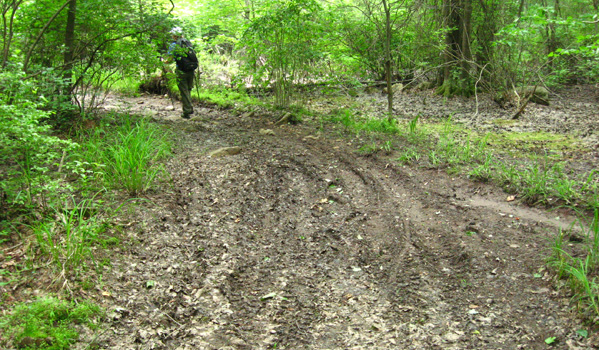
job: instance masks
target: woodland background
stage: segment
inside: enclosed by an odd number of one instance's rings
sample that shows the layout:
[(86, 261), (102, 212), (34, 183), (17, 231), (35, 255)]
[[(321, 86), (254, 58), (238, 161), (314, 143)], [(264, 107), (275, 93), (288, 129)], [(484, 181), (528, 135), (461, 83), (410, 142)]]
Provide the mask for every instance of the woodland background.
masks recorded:
[[(179, 25), (193, 43), (200, 59), (200, 73), (194, 97), (198, 102), (223, 108), (256, 105), (275, 110), (295, 111), (303, 108), (306, 92), (317, 86), (320, 94), (352, 96), (370, 88), (385, 92), (387, 99), (385, 128), (394, 127), (403, 112), (393, 106), (393, 95), (404, 89), (428, 90), (447, 98), (493, 94), (499, 108), (511, 102), (520, 112), (534, 96), (545, 102), (546, 92), (570, 85), (593, 85), (599, 83), (599, 0), (332, 0), (246, 0), (242, 1), (190, 0), (1, 0), (0, 56), (0, 241), (3, 245), (1, 268), (5, 331), (15, 340), (45, 338), (17, 333), (10, 325), (26, 323), (8, 310), (19, 310), (10, 290), (15, 291), (28, 273), (52, 265), (51, 289), (64, 291), (79, 269), (91, 269), (99, 262), (87, 262), (99, 245), (110, 245), (115, 239), (103, 237), (108, 224), (95, 215), (104, 204), (129, 203), (121, 197), (138, 198), (151, 188), (164, 169), (152, 167), (171, 153), (171, 146), (161, 129), (127, 114), (101, 115), (98, 108), (112, 92), (135, 97), (144, 91), (175, 97), (177, 93), (170, 68), (162, 64), (172, 28)], [(595, 199), (584, 202), (585, 211), (592, 214), (597, 208), (596, 172), (584, 173), (588, 181), (579, 187)], [(56, 299), (43, 299), (72, 311), (76, 305)], [(87, 305), (85, 321), (99, 310)], [(590, 304), (599, 311), (595, 293)], [(109, 215), (114, 215), (123, 205), (117, 205)], [(135, 156), (126, 152), (140, 150)]]

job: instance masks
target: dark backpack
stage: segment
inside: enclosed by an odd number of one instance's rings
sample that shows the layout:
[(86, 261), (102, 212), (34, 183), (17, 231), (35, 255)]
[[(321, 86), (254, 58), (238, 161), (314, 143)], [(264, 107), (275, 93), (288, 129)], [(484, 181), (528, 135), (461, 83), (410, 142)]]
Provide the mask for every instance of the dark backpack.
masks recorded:
[(198, 60), (195, 52), (190, 41), (184, 38), (182, 38), (176, 41), (177, 47), (174, 54), (176, 64), (179, 69), (185, 72), (191, 72), (198, 68)]

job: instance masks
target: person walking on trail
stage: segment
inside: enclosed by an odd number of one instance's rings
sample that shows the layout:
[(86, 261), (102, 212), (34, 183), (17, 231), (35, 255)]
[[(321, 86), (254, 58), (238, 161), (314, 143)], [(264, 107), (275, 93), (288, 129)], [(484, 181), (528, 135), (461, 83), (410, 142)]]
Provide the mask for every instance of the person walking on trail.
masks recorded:
[(198, 61), (190, 41), (183, 37), (183, 32), (181, 28), (175, 27), (170, 32), (172, 40), (168, 50), (169, 62), (175, 61), (176, 65), (176, 72), (177, 85), (181, 94), (182, 108), (182, 113), (181, 117), (185, 119), (190, 119), (190, 115), (194, 114), (193, 107), (191, 100), (191, 93), (193, 86), (195, 71), (198, 66)]

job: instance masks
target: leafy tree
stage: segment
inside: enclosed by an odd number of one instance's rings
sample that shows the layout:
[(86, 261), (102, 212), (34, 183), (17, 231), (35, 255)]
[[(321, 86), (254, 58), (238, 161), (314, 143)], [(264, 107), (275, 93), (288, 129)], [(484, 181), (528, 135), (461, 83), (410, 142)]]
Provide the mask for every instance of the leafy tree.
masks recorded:
[(170, 2), (156, 1), (116, 0), (109, 2), (97, 0), (76, 1), (38, 0), (2, 0), (2, 9), (2, 69), (0, 77), (0, 164), (3, 170), (0, 175), (0, 197), (7, 198), (10, 204), (44, 205), (53, 199), (49, 196), (61, 196), (68, 187), (57, 185), (62, 180), (50, 174), (54, 171), (65, 171), (64, 157), (76, 145), (53, 136), (52, 126), (67, 121), (66, 117), (72, 117), (73, 103), (83, 112), (94, 103), (94, 96), (123, 75), (141, 75), (146, 67), (156, 67), (158, 63), (158, 51), (165, 41), (164, 37), (172, 20), (168, 14)]
[[(159, 1), (117, 0), (107, 2), (99, 0), (88, 0), (80, 3), (75, 0), (60, 1), (54, 0), (9, 1), (3, 0), (3, 66), (10, 62), (22, 61), (24, 70), (28, 75), (35, 76), (44, 69), (53, 68), (63, 76), (70, 84), (63, 86), (63, 90), (57, 90), (56, 94), (64, 96), (67, 101), (74, 99), (82, 112), (85, 108), (88, 89), (89, 85), (109, 85), (109, 81), (124, 73), (131, 73), (133, 67), (156, 66), (158, 62), (157, 51), (164, 42), (164, 35), (172, 22), (168, 14), (170, 2)], [(16, 41), (13, 33), (19, 33)], [(116, 51), (122, 49), (125, 55)], [(57, 118), (65, 113), (58, 113)]]
[(242, 39), (245, 46), (246, 71), (250, 73), (255, 84), (270, 84), (274, 85), (275, 105), (282, 107), (289, 106), (293, 84), (299, 82), (310, 71), (310, 63), (318, 59), (322, 52), (318, 51), (319, 31), (319, 25), (316, 19), (319, 15), (322, 8), (315, 0), (292, 0), (290, 1), (278, 1), (270, 3), (259, 16), (251, 22)]

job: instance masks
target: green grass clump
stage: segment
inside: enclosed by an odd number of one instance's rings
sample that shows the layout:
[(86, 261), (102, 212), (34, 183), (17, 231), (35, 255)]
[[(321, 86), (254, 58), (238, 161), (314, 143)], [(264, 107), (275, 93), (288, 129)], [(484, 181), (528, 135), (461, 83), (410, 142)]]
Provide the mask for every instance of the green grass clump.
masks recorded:
[(554, 270), (558, 278), (566, 281), (573, 294), (572, 298), (578, 307), (582, 314), (597, 323), (599, 319), (599, 284), (597, 280), (599, 273), (599, 210), (596, 210), (590, 224), (586, 227), (581, 227), (584, 236), (581, 245), (574, 247), (583, 252), (575, 254), (567, 252), (564, 243), (566, 233), (560, 229), (552, 247), (552, 254), (548, 261), (548, 266)]
[(401, 131), (395, 119), (381, 118), (369, 118), (356, 115), (350, 109), (341, 109), (334, 112), (329, 118), (330, 121), (336, 123), (340, 123), (352, 132), (359, 133), (363, 132), (370, 133), (399, 134)]
[(65, 279), (72, 274), (76, 274), (82, 271), (81, 267), (89, 261), (94, 261), (94, 247), (105, 245), (109, 241), (116, 239), (105, 234), (108, 227), (107, 220), (97, 211), (102, 206), (101, 202), (95, 198), (83, 200), (77, 204), (73, 198), (71, 208), (53, 208), (53, 215), (47, 219), (36, 223), (32, 228), (41, 254), (48, 257), (50, 263), (56, 267), (59, 276)]
[(133, 196), (148, 190), (164, 169), (156, 163), (171, 153), (171, 144), (167, 133), (159, 126), (144, 119), (134, 120), (132, 116), (126, 115), (122, 118), (122, 123), (115, 128), (110, 127), (94, 129), (92, 133), (84, 138), (79, 156), (81, 163), (91, 168), (94, 173), (102, 177), (106, 185), (111, 188), (124, 188)]
[(200, 101), (208, 104), (215, 105), (223, 109), (232, 108), (238, 105), (256, 105), (261, 103), (254, 98), (243, 92), (224, 89), (198, 89), (194, 87), (191, 92), (192, 97), (196, 98)]
[(103, 313), (99, 306), (86, 302), (77, 304), (73, 302), (68, 302), (52, 297), (43, 297), (28, 303), (18, 304), (12, 311), (0, 318), (0, 328), (3, 334), (0, 338), (0, 344), (8, 348), (47, 349), (68, 349), (79, 337), (74, 325), (83, 325), (95, 330)]

